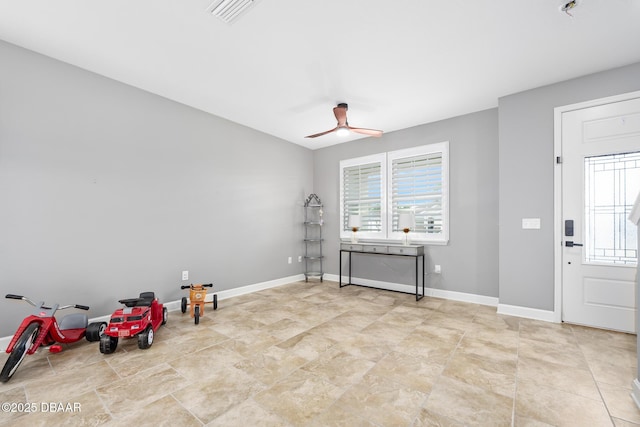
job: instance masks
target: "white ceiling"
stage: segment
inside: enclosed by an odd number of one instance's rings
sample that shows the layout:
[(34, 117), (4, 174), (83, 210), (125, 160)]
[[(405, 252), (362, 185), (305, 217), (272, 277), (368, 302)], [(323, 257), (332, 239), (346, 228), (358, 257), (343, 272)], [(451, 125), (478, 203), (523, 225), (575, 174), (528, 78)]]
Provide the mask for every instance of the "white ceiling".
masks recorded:
[(579, 0), (571, 18), (559, 9), (568, 0), (320, 0), (259, 0), (235, 22), (229, 25), (205, 11), (214, 0), (0, 0), (0, 39), (9, 42), (309, 148), (321, 148), (363, 136), (337, 137), (334, 133), (311, 140), (303, 136), (333, 128), (336, 123), (331, 109), (339, 102), (349, 103), (349, 125), (392, 131), (493, 107), (501, 96), (640, 61), (640, 0)]

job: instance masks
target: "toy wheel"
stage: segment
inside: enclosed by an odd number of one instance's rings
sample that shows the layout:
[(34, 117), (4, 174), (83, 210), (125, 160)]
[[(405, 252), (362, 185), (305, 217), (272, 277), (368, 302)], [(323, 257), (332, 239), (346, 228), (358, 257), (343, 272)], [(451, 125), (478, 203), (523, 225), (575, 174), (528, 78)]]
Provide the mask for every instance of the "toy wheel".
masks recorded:
[(184, 313), (186, 312), (187, 304), (187, 298), (185, 297), (184, 296), (181, 300), (181, 309), (182, 313)]
[(168, 309), (165, 307), (163, 307), (163, 319), (161, 324), (163, 325), (166, 324), (166, 323), (168, 319)]
[(213, 297), (213, 304), (214, 310), (217, 310), (218, 304), (217, 298), (217, 294), (214, 294)]
[(154, 337), (154, 332), (151, 326), (148, 326), (147, 329), (138, 335), (138, 347), (141, 349), (146, 349), (150, 347), (152, 345)]
[(200, 308), (199, 306), (195, 306), (194, 311), (194, 321), (196, 325), (199, 324), (200, 314)]
[(16, 343), (0, 374), (0, 382), (6, 382), (12, 377), (36, 339), (40, 329), (40, 325), (37, 323), (31, 323), (24, 331)]
[(88, 342), (94, 342), (99, 341), (104, 334), (107, 326), (107, 322), (93, 322), (88, 325), (86, 330), (86, 334), (85, 336)]
[(103, 335), (100, 339), (100, 343), (99, 347), (101, 353), (105, 354), (109, 354), (114, 353), (116, 349), (118, 344), (118, 337), (112, 337), (107, 335)]

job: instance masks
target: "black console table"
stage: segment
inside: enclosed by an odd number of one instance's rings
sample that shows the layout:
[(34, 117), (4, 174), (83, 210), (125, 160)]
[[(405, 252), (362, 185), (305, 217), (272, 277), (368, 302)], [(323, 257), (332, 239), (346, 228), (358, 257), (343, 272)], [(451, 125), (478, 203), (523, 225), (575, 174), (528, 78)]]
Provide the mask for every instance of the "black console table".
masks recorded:
[[(368, 287), (372, 286), (363, 285), (352, 283), (352, 253), (389, 256), (398, 256), (411, 257), (415, 258), (415, 284), (416, 288), (415, 293), (417, 302), (425, 296), (425, 267), (424, 246), (420, 245), (391, 245), (379, 244), (357, 243), (341, 243), (340, 248), (340, 265), (339, 284), (340, 288), (351, 285)], [(342, 257), (343, 253), (347, 253), (349, 262), (349, 278), (348, 283), (342, 283)], [(422, 294), (419, 293), (419, 261), (420, 257), (422, 261)]]

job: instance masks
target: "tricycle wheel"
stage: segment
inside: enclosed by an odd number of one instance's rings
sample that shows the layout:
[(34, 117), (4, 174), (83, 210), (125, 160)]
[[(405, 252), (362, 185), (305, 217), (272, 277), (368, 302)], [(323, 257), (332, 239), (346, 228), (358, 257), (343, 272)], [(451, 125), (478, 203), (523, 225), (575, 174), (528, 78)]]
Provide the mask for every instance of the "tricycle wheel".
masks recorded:
[(200, 314), (200, 308), (198, 305), (194, 307), (194, 321), (196, 325), (199, 324)]
[(187, 304), (187, 298), (185, 297), (184, 296), (181, 300), (181, 309), (182, 313), (184, 313), (186, 312)]
[(213, 297), (213, 304), (214, 310), (217, 310), (218, 304), (217, 298), (217, 294), (214, 294)]
[(16, 343), (0, 374), (0, 382), (6, 382), (10, 380), (36, 339), (40, 329), (40, 325), (37, 323), (31, 323), (23, 332)]
[(164, 325), (165, 325), (168, 319), (168, 309), (165, 307), (163, 307), (163, 319), (161, 324)]
[(86, 334), (85, 336), (88, 342), (95, 342), (100, 340), (102, 336), (103, 336), (107, 326), (107, 322), (93, 322), (88, 325), (86, 329)]
[(112, 337), (107, 335), (103, 335), (100, 339), (100, 343), (99, 347), (101, 353), (105, 354), (109, 354), (114, 353), (116, 349), (118, 344), (118, 337)]
[(154, 337), (154, 332), (151, 326), (148, 326), (147, 329), (138, 335), (138, 347), (141, 349), (146, 349), (150, 347), (152, 345)]

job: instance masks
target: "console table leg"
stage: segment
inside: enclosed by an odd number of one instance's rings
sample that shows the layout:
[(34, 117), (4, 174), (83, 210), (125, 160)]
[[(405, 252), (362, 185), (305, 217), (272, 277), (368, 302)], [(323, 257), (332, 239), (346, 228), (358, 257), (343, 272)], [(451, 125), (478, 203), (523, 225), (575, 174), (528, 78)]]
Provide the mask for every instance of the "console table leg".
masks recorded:
[(415, 274), (416, 294), (416, 300), (417, 302), (420, 298), (419, 297), (419, 290), (418, 286), (419, 286), (418, 266), (418, 257), (415, 257)]
[(341, 289), (342, 285), (342, 250), (340, 250), (339, 257), (339, 286)]
[(421, 256), (416, 256), (415, 259), (415, 274), (416, 294), (416, 301), (418, 301), (424, 297), (425, 293), (425, 284), (424, 265), (425, 267), (424, 255), (422, 255), (422, 293), (420, 296), (419, 289), (419, 269), (418, 258)]
[(425, 282), (426, 278), (425, 269), (425, 257), (423, 254), (422, 259), (422, 291), (423, 298), (425, 295)]

